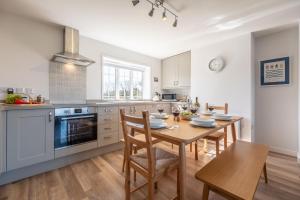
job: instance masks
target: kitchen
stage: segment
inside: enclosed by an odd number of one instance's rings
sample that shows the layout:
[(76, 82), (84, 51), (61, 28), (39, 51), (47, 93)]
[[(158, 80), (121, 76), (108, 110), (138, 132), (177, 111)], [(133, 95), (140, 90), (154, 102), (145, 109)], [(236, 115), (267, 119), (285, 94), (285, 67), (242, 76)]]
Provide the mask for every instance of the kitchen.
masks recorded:
[[(38, 1), (23, 2), (17, 0), (0, 2), (0, 39), (1, 47), (0, 98), (2, 103), (0, 107), (0, 198), (23, 199), (25, 195), (15, 196), (9, 192), (24, 184), (28, 194), (28, 180), (35, 180), (52, 173), (60, 174), (59, 182), (65, 187), (63, 192), (58, 189), (61, 198), (70, 199), (77, 199), (75, 190), (78, 189), (78, 199), (91, 198), (95, 195), (101, 196), (105, 191), (109, 193), (110, 188), (99, 189), (99, 184), (112, 184), (123, 194), (107, 194), (107, 199), (124, 199), (124, 175), (122, 171), (124, 139), (121, 122), (120, 110), (124, 109), (127, 114), (138, 116), (145, 110), (153, 114), (161, 109), (170, 116), (174, 109), (181, 109), (187, 105), (189, 111), (200, 102), (199, 114), (206, 114), (206, 102), (216, 105), (228, 104), (230, 114), (244, 118), (234, 122), (236, 135), (239, 140), (269, 145), (271, 153), (267, 161), (270, 181), (269, 186), (260, 183), (255, 198), (297, 199), (300, 195), (296, 189), (299, 185), (297, 177), (285, 185), (281, 182), (285, 177), (275, 178), (282, 173), (287, 173), (291, 176), (298, 173), (299, 145), (298, 122), (284, 122), (281, 128), (270, 122), (273, 128), (266, 128), (266, 117), (272, 117), (280, 112), (298, 119), (298, 85), (299, 27), (298, 18), (299, 4), (293, 0), (287, 3), (266, 1), (255, 8), (262, 12), (269, 10), (270, 16), (259, 16), (270, 24), (266, 26), (246, 27), (242, 34), (227, 29), (217, 35), (213, 34), (201, 40), (205, 46), (197, 45), (193, 35), (186, 35), (185, 39), (180, 37), (184, 24), (191, 26), (187, 21), (190, 12), (194, 12), (192, 2), (187, 3), (187, 11), (179, 11), (176, 7), (184, 5), (183, 1), (166, 1), (164, 6), (174, 14), (167, 12), (168, 19), (164, 22), (160, 19), (164, 9), (146, 1), (140, 1), (134, 6), (133, 1), (95, 2), (88, 6), (82, 2), (74, 3), (73, 9), (78, 10), (85, 6), (92, 13), (97, 13), (97, 9), (101, 10), (100, 18), (108, 17), (114, 8), (119, 15), (108, 23), (104, 22), (98, 28), (92, 14), (74, 16), (68, 7), (69, 1), (63, 1), (60, 9), (65, 8), (70, 17), (54, 11), (58, 3), (48, 1), (45, 5)], [(288, 86), (268, 87), (274, 91), (273, 98), (278, 98), (278, 89), (286, 95), (280, 101), (290, 101), (292, 106), (285, 106), (274, 100), (271, 108), (264, 102), (271, 97), (258, 82), (259, 72), (255, 71), (256, 62), (269, 58), (285, 56), (289, 55), (292, 66), (292, 83)], [(186, 145), (187, 167), (193, 164), (193, 174), (187, 174), (185, 199), (202, 198), (202, 183), (194, 178), (194, 174), (204, 166), (203, 162), (207, 163), (216, 156), (216, 144), (212, 141), (200, 140)], [(103, 180), (98, 183), (90, 176), (102, 169), (112, 176), (112, 180), (99, 175)], [(174, 173), (170, 173), (169, 179), (163, 179), (162, 183), (170, 183), (172, 193), (176, 194), (176, 178)], [(19, 105), (6, 104), (7, 97), (11, 92), (22, 95), (17, 97)], [(63, 182), (63, 171), (69, 169), (70, 180), (78, 185), (72, 188)], [(165, 194), (168, 189), (158, 182), (158, 199), (173, 197)], [(277, 12), (287, 14), (278, 24), (272, 22), (270, 15)], [(162, 146), (178, 155), (178, 146), (162, 141)], [(266, 48), (274, 41), (281, 41), (281, 52)], [(176, 126), (185, 127), (182, 123), (186, 122), (181, 115), (181, 122), (167, 121), (169, 126), (177, 131)], [(147, 192), (137, 191), (136, 197), (133, 193), (133, 199), (147, 199)], [(229, 124), (228, 133), (228, 142), (232, 144), (234, 137)], [(278, 172), (272, 166), (279, 161), (283, 170)], [(33, 196), (27, 195), (26, 199), (44, 199), (40, 194)], [(153, 18), (148, 13), (150, 4), (155, 8)], [(289, 162), (293, 170), (288, 171), (283, 162)], [(161, 38), (150, 36), (161, 33), (155, 30), (164, 30)], [(272, 195), (264, 187), (272, 187), (276, 192)], [(287, 132), (285, 137), (275, 135), (281, 131)], [(246, 3), (237, 8), (246, 9), (250, 5)], [(138, 31), (137, 24), (144, 24), (143, 29)], [(220, 64), (221, 68), (219, 72), (212, 71)], [(220, 198), (216, 193), (210, 193), (211, 197)], [(178, 38), (178, 43), (170, 44), (174, 38)], [(84, 174), (84, 165), (91, 171)], [(216, 57), (222, 57), (215, 60), (212, 65), (208, 64)], [(124, 29), (124, 35), (118, 33), (120, 29)], [(138, 37), (133, 34), (132, 30), (137, 30)], [(283, 189), (275, 186), (282, 183)], [(195, 154), (196, 143), (199, 153)], [(199, 163), (193, 158), (198, 155)], [(50, 182), (43, 179), (45, 186)], [(144, 180), (138, 175), (138, 181)], [(287, 155), (281, 159), (281, 154)], [(222, 151), (224, 147), (220, 141)]]

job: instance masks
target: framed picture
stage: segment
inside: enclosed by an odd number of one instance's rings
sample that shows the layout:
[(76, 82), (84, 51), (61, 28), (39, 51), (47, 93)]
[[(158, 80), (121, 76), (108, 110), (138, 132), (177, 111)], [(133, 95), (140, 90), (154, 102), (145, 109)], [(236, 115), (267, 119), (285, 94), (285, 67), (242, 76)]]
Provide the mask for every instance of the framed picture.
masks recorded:
[(261, 61), (260, 64), (260, 72), (261, 84), (262, 86), (273, 85), (283, 85), (290, 84), (290, 74), (289, 57), (281, 57), (283, 58), (278, 58), (269, 60)]

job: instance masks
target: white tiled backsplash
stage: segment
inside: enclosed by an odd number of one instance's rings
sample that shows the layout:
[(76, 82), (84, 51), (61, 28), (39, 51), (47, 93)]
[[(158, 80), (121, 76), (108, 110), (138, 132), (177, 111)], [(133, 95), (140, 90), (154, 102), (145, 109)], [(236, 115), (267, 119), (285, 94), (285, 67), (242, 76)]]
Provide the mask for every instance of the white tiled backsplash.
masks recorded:
[(70, 65), (51, 62), (49, 70), (49, 80), (50, 82), (49, 87), (50, 103), (59, 104), (74, 103), (79, 104), (86, 103), (86, 67)]

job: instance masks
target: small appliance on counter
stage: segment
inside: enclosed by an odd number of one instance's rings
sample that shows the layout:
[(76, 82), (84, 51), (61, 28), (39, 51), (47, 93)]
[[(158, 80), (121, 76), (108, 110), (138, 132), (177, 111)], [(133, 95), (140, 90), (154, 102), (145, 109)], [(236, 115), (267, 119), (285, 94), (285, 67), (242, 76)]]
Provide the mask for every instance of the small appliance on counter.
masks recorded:
[(177, 101), (176, 96), (176, 94), (174, 93), (172, 94), (162, 94), (162, 101), (171, 101), (169, 102)]

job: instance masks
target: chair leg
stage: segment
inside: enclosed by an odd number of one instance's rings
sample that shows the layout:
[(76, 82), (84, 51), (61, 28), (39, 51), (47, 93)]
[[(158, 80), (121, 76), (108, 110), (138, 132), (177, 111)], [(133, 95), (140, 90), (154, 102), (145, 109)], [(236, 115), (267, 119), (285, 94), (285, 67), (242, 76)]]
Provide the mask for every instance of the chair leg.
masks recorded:
[(263, 168), (264, 174), (265, 182), (267, 185), (268, 181), (267, 172), (266, 166), (266, 162), (264, 165), (264, 170)]
[(216, 156), (220, 155), (219, 154), (219, 140), (217, 140), (216, 143)]
[[(134, 171), (134, 182), (136, 182), (136, 180), (137, 174), (135, 170)], [(137, 154), (137, 148), (134, 148), (134, 154)]]
[(227, 147), (227, 133), (225, 131), (224, 140), (224, 149), (228, 148)]
[(148, 198), (146, 199), (153, 200), (154, 198), (154, 185), (153, 181), (151, 177), (149, 177), (148, 180)]
[(130, 176), (130, 167), (128, 162), (126, 162), (126, 166), (125, 177), (125, 192), (126, 200), (130, 200), (130, 183), (131, 185)]
[(179, 175), (180, 171), (179, 173), (179, 168), (177, 168), (177, 199), (179, 199), (180, 195), (180, 186), (179, 177), (180, 173)]
[(158, 188), (158, 183), (157, 180), (154, 184), (154, 187), (156, 191)]
[(195, 141), (195, 160), (198, 160), (198, 141)]
[(126, 150), (124, 149), (123, 162), (122, 167), (122, 171), (124, 174), (125, 169), (126, 155)]
[(191, 142), (190, 147), (190, 152), (192, 152), (193, 147)]
[(201, 199), (205, 200), (208, 200), (209, 194), (209, 186), (206, 184), (204, 184), (203, 191), (203, 198)]
[(203, 140), (204, 144), (204, 148), (203, 146), (204, 150), (204, 152), (207, 153), (208, 152), (208, 148), (207, 144), (208, 146), (207, 142), (208, 144), (207, 139), (205, 139)]
[(171, 144), (171, 148), (173, 149), (173, 144)]

